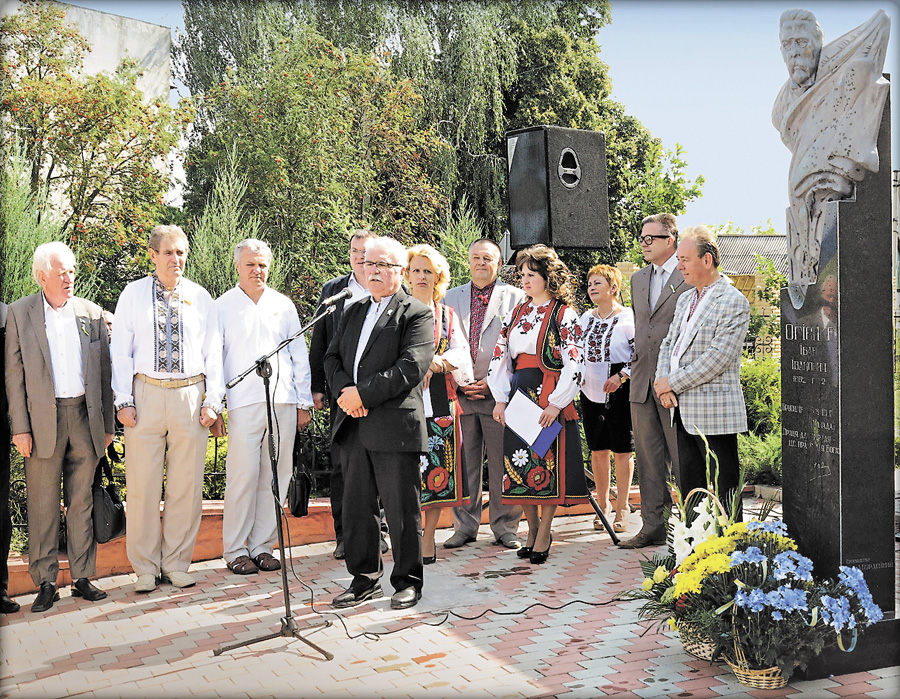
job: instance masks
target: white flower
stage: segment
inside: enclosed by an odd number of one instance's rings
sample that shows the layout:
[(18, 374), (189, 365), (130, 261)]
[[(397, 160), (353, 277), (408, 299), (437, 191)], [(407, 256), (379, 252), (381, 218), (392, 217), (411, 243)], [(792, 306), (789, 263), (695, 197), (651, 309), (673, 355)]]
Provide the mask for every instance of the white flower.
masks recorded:
[(520, 449), (513, 453), (512, 459), (513, 463), (518, 467), (523, 467), (527, 463), (528, 459), (528, 452), (524, 449)]
[(426, 456), (423, 453), (420, 457), (419, 466), (420, 470), (420, 474), (422, 474), (427, 470), (428, 466), (428, 461)]

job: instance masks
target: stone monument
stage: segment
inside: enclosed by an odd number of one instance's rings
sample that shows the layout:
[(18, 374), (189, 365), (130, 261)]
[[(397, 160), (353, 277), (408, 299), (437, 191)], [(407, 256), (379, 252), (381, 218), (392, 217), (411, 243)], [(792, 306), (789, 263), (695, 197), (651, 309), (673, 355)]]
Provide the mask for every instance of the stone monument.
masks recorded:
[(803, 553), (813, 559), (818, 576), (836, 576), (840, 565), (860, 567), (886, 619), (864, 631), (854, 652), (829, 651), (812, 662), (803, 676), (809, 679), (900, 664), (900, 627), (896, 614), (893, 476), (892, 223), (890, 161), (891, 151), (889, 81), (881, 74), (889, 33), (889, 19), (882, 10), (861, 26), (823, 47), (823, 35), (812, 13), (794, 9), (781, 15), (781, 50), (790, 74), (773, 108), (773, 122), (793, 154), (789, 175), (790, 206), (787, 211), (789, 287), (781, 292), (784, 519)]

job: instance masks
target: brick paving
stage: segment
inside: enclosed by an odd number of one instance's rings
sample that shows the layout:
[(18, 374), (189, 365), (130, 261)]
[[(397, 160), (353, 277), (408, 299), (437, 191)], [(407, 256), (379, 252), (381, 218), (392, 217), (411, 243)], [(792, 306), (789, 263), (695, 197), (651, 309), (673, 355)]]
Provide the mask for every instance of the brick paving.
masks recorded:
[[(336, 615), (328, 604), (350, 581), (343, 563), (331, 558), (332, 543), (310, 544), (291, 548), (290, 603), (302, 634), (335, 656), (329, 662), (302, 641), (277, 638), (214, 656), (213, 651), (225, 644), (249, 640), (279, 630), (284, 607), (279, 572), (242, 577), (230, 573), (220, 559), (192, 565), (198, 585), (181, 591), (166, 584), (147, 596), (134, 593), (132, 575), (113, 576), (97, 581), (110, 597), (94, 605), (72, 597), (66, 587), (54, 609), (40, 615), (28, 612), (34, 594), (19, 596), (23, 611), (0, 619), (0, 696), (17, 697), (296, 697), (633, 697), (772, 697), (819, 698), (900, 696), (900, 666), (807, 682), (794, 679), (783, 691), (756, 691), (739, 684), (726, 664), (712, 664), (686, 656), (675, 633), (650, 631), (636, 620), (637, 601), (612, 601), (616, 593), (639, 585), (641, 552), (618, 550), (606, 535), (592, 530), (592, 516), (558, 517), (548, 563), (534, 567), (493, 542), (488, 529), (482, 526), (477, 543), (450, 551), (439, 547), (439, 562), (427, 568), (423, 600), (411, 610), (393, 611), (389, 606), (390, 555), (386, 556), (385, 597)], [(639, 527), (639, 514), (631, 516), (629, 536)], [(440, 530), (439, 545), (452, 531)], [(331, 626), (312, 626), (329, 619)]]

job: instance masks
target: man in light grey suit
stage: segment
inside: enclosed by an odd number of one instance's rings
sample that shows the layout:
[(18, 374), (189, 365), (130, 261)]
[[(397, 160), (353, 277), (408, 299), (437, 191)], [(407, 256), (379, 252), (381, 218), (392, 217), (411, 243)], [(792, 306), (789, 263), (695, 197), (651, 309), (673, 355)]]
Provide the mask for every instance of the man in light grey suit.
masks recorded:
[[(740, 472), (737, 433), (747, 431), (746, 409), (740, 379), (741, 354), (750, 319), (749, 301), (718, 271), (719, 251), (711, 231), (705, 225), (686, 229), (677, 251), (678, 269), (693, 290), (679, 299), (670, 329), (660, 348), (654, 389), (663, 407), (672, 410), (677, 431), (678, 458), (677, 485), (685, 498), (693, 488), (707, 488), (705, 439), (716, 460), (710, 459), (710, 476), (726, 509), (731, 510), (732, 497), (738, 484)], [(740, 495), (734, 498), (736, 519), (740, 519)]]
[(631, 299), (635, 317), (635, 341), (631, 372), (630, 400), (641, 501), (642, 528), (637, 535), (619, 544), (623, 548), (640, 548), (665, 542), (664, 508), (671, 500), (668, 492), (667, 479), (670, 467), (677, 472), (676, 432), (667, 409), (663, 408), (653, 390), (653, 386), (660, 346), (667, 333), (674, 314), (677, 298), (689, 289), (676, 267), (677, 223), (673, 214), (663, 213), (645, 217), (639, 239), (644, 257), (649, 264), (631, 277)]
[(522, 506), (504, 505), (501, 500), (503, 465), (503, 426), (493, 420), (492, 413), (495, 404), (485, 380), (504, 317), (525, 297), (522, 291), (497, 279), (501, 260), (501, 251), (495, 241), (480, 239), (471, 244), (469, 250), (469, 263), (472, 281), (449, 290), (443, 301), (457, 312), (469, 342), (474, 370), (474, 384), (458, 387), (459, 403), (462, 409), (461, 426), (468, 491), (471, 496), (469, 503), (453, 509), (455, 533), (444, 543), (444, 548), (456, 548), (474, 541), (481, 521), (482, 487), (482, 466), (486, 455), (488, 463), (490, 525), (496, 542), (508, 548), (517, 549), (522, 545), (516, 534), (522, 514)]
[(114, 436), (114, 419), (108, 334), (100, 306), (74, 296), (75, 256), (64, 243), (55, 242), (42, 245), (35, 249), (32, 272), (42, 291), (14, 302), (8, 310), (5, 374), (13, 443), (25, 459), (29, 539), (29, 573), (40, 589), (31, 609), (35, 612), (47, 611), (59, 597), (57, 590), (60, 480), (63, 485), (66, 512), (68, 560), (73, 581), (71, 594), (94, 602), (108, 596), (87, 580), (96, 573), (96, 549), (92, 521), (92, 484), (96, 466)]

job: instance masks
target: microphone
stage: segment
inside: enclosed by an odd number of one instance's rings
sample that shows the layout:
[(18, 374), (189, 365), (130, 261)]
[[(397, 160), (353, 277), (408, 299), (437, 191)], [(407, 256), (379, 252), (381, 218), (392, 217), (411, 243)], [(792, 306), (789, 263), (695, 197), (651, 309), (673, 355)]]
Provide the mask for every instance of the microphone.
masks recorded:
[(325, 299), (321, 302), (320, 307), (325, 307), (333, 305), (342, 300), (351, 298), (353, 294), (351, 288), (346, 288), (339, 293)]

